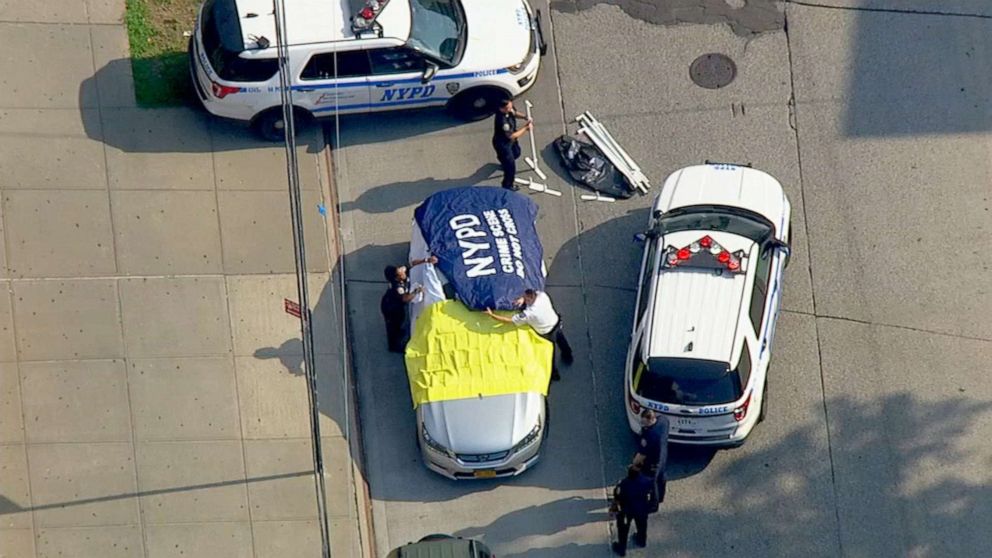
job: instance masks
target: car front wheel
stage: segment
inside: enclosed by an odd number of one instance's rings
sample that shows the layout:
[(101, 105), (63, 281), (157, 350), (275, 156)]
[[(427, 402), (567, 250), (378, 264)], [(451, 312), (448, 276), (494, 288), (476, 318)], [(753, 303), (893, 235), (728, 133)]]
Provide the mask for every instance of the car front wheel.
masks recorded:
[(510, 97), (509, 93), (496, 87), (478, 87), (464, 91), (449, 101), (448, 108), (451, 113), (461, 119), (470, 121), (481, 120), (495, 113), (501, 100)]

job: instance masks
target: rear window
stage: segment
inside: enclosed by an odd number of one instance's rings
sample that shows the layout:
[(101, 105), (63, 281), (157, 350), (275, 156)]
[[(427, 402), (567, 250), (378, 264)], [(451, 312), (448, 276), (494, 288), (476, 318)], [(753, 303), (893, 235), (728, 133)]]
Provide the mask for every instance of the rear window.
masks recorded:
[(663, 235), (675, 232), (708, 230), (726, 232), (738, 235), (759, 243), (763, 242), (773, 234), (774, 226), (765, 218), (755, 213), (739, 208), (717, 206), (702, 205), (679, 208), (675, 209), (663, 215), (657, 222), (658, 232)]
[(278, 72), (278, 62), (276, 58), (257, 59), (247, 59), (240, 56), (244, 49), (241, 29), (234, 0), (207, 0), (203, 8), (201, 18), (201, 30), (204, 49), (211, 66), (220, 78), (226, 81), (243, 82), (253, 82), (268, 81)]
[(738, 400), (742, 394), (742, 383), (739, 373), (735, 370), (730, 370), (727, 363), (714, 361), (676, 358), (650, 358), (635, 378), (635, 393), (650, 400), (671, 404), (701, 406), (729, 403)]

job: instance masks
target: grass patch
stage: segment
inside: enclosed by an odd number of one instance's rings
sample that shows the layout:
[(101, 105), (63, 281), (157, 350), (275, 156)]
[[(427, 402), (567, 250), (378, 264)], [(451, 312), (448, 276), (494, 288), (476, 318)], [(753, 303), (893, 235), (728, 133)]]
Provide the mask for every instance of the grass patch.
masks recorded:
[(193, 31), (196, 14), (202, 0), (126, 0), (126, 11), (125, 20), (128, 31), (136, 101), (140, 106), (149, 107), (174, 106), (184, 104), (193, 94), (189, 80), (186, 51), (188, 40), (184, 33)]

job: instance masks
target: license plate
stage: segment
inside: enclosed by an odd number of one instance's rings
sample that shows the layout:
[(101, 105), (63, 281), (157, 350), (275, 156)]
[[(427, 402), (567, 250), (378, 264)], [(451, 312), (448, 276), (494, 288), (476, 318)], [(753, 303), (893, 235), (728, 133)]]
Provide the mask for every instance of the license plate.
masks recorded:
[(496, 474), (495, 470), (478, 470), (473, 472), (476, 478), (495, 478)]
[(682, 427), (691, 428), (695, 426), (695, 421), (690, 418), (679, 417), (676, 421), (677, 426)]

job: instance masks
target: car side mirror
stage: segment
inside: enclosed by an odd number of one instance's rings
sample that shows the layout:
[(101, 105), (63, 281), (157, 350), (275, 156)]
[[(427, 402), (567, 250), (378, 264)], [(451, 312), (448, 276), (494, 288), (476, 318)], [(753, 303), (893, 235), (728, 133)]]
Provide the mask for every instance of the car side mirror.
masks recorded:
[(783, 268), (787, 268), (791, 260), (791, 247), (787, 244), (783, 243), (781, 247), (784, 255), (784, 259)]
[(633, 235), (633, 241), (637, 243), (643, 243), (647, 240), (647, 236), (646, 234), (642, 232), (643, 233), (637, 233)]
[(424, 69), (421, 80), (421, 84), (426, 84), (430, 82), (435, 76), (439, 69), (438, 65), (432, 62), (428, 61)]
[(776, 250), (781, 250), (785, 259), (783, 267), (787, 267), (791, 259), (791, 248), (790, 244), (784, 241), (777, 239), (773, 239), (769, 244), (769, 248)]

